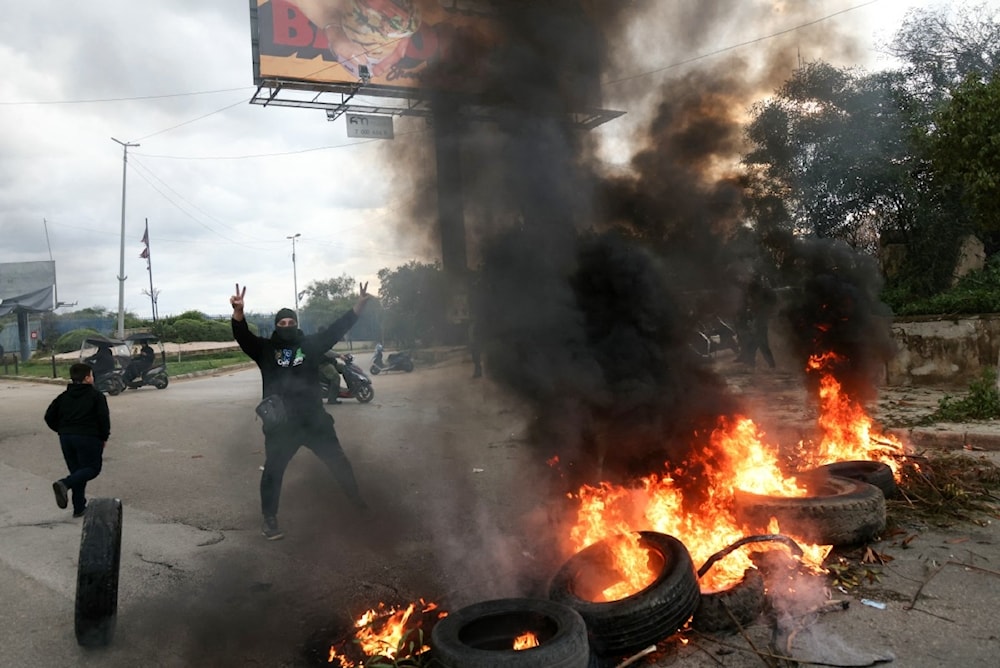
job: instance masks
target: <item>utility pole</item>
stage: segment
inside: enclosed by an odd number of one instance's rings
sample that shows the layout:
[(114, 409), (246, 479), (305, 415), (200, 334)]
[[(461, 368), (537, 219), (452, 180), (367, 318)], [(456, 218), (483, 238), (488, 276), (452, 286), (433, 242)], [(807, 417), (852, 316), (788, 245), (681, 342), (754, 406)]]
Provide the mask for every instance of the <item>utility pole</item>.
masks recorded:
[(294, 235), (285, 238), (292, 240), (293, 282), (293, 288), (295, 292), (294, 301), (296, 314), (296, 318), (299, 322), (299, 326), (301, 327), (301, 322), (299, 314), (299, 299), (297, 287), (297, 274), (295, 249), (296, 239), (302, 235), (299, 232)]
[(124, 142), (112, 137), (112, 140), (119, 144), (123, 147), (123, 167), (122, 190), (121, 223), (120, 268), (118, 277), (119, 285), (118, 328), (118, 339), (124, 339), (124, 283), (126, 279), (125, 272), (125, 225), (127, 158), (127, 152), (129, 147), (137, 147), (141, 144)]

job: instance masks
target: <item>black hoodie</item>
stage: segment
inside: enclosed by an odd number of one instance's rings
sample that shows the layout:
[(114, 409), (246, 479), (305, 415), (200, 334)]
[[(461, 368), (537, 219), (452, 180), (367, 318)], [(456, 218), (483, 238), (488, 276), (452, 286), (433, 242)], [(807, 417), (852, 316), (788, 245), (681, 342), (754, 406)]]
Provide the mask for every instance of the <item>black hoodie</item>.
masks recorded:
[(96, 436), (104, 443), (108, 440), (110, 433), (110, 419), (107, 401), (104, 395), (92, 385), (87, 383), (70, 383), (66, 389), (51, 402), (44, 415), (44, 419), (49, 428), (60, 434)]
[(326, 415), (322, 405), (319, 368), (325, 361), (324, 354), (338, 342), (356, 322), (358, 318), (352, 308), (325, 329), (315, 334), (304, 336), (299, 329), (294, 342), (284, 342), (275, 334), (268, 338), (256, 336), (250, 330), (246, 320), (231, 320), (234, 338), (246, 354), (258, 364), (262, 378), (262, 397), (277, 394), (282, 397), (287, 411), (292, 416), (301, 418), (313, 414)]

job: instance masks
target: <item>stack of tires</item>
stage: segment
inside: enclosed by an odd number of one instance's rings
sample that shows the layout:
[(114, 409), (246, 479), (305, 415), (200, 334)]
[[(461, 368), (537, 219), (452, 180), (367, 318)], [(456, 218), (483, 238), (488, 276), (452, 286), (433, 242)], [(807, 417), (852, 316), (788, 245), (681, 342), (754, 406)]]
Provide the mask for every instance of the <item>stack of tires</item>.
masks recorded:
[[(616, 601), (597, 601), (599, 591), (614, 581), (601, 582), (601, 578), (613, 577), (610, 546), (602, 542), (586, 547), (565, 562), (551, 581), (548, 592), (549, 600), (509, 599), (482, 602), (463, 608), (438, 622), (431, 635), (435, 659), (446, 668), (593, 668), (611, 665), (673, 635), (691, 621), (691, 627), (703, 632), (733, 632), (756, 621), (766, 606), (765, 577), (756, 569), (748, 569), (740, 581), (724, 591), (701, 593), (699, 579), (717, 559), (747, 542), (780, 541), (802, 551), (786, 536), (765, 534), (748, 536), (709, 559), (698, 572), (686, 547), (675, 537), (645, 530), (638, 534), (657, 576), (647, 587)], [(735, 515), (747, 528), (766, 531), (772, 516), (777, 518), (783, 530), (822, 545), (853, 545), (870, 540), (885, 528), (885, 497), (895, 493), (895, 483), (887, 466), (869, 462), (846, 462), (824, 467), (804, 475), (812, 494), (804, 497), (771, 497), (736, 491)], [(514, 638), (529, 630), (540, 643), (531, 649), (514, 650)]]

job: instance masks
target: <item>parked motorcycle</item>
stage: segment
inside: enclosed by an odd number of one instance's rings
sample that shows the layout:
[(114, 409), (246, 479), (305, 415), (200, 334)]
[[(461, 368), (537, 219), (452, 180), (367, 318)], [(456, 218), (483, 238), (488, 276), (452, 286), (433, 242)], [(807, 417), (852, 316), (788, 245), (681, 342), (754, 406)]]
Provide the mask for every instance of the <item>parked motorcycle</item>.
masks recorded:
[[(330, 355), (329, 364), (335, 369), (330, 373), (338, 373), (343, 378), (344, 382), (340, 384), (337, 399), (343, 399), (355, 398), (359, 403), (368, 403), (374, 399), (374, 390), (370, 379), (354, 361), (353, 354), (347, 353), (342, 355)], [(331, 381), (322, 373), (320, 383), (323, 396), (329, 397)]]
[(408, 352), (399, 352), (391, 353), (383, 360), (383, 345), (380, 343), (376, 345), (370, 369), (371, 375), (377, 375), (382, 372), (399, 371), (403, 371), (408, 373), (413, 371), (414, 365)]

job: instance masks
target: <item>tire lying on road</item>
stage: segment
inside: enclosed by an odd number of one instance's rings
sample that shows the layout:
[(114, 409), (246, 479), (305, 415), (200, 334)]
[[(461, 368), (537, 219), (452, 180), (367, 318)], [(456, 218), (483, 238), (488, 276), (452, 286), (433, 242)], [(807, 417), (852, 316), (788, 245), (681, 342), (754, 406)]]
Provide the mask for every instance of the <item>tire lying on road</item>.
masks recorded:
[(75, 608), (75, 631), (78, 644), (87, 647), (105, 646), (111, 641), (116, 623), (117, 611), (123, 513), (120, 500), (113, 498), (95, 498), (88, 502), (83, 521), (80, 547)]
[[(581, 616), (572, 609), (552, 601), (523, 598), (512, 598), (480, 602), (460, 609), (439, 621), (432, 630), (431, 647), (435, 665), (451, 668), (587, 668), (590, 657), (586, 627)], [(514, 649), (514, 640), (529, 631), (539, 641), (537, 646), (518, 650)]]
[(825, 464), (809, 472), (821, 475), (832, 475), (868, 483), (880, 489), (886, 499), (894, 499), (899, 492), (892, 469), (884, 462), (865, 460), (846, 460)]
[(549, 587), (549, 597), (578, 611), (586, 622), (593, 652), (600, 657), (622, 656), (634, 653), (673, 634), (683, 626), (695, 611), (700, 595), (697, 577), (690, 555), (685, 547), (678, 539), (663, 533), (639, 531), (640, 543), (649, 552), (651, 565), (659, 572), (653, 582), (640, 591), (619, 600), (603, 602), (595, 600), (601, 587), (593, 588), (585, 584), (600, 579), (602, 574), (612, 575), (610, 547), (603, 542), (589, 546), (571, 557), (558, 571)]
[(802, 476), (812, 494), (802, 497), (778, 497), (759, 495), (739, 490), (734, 491), (736, 519), (753, 530), (767, 530), (771, 517), (778, 520), (782, 532), (823, 545), (855, 545), (869, 541), (886, 527), (886, 505), (882, 491), (870, 484), (836, 476)]

